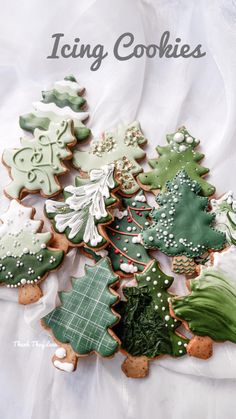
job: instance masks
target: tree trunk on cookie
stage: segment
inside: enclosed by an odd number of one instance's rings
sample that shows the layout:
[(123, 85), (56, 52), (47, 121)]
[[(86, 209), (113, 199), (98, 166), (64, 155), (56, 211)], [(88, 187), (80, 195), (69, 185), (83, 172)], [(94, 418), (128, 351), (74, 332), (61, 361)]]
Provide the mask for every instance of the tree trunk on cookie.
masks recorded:
[(183, 259), (180, 260), (181, 264), (175, 259), (173, 265), (175, 272), (180, 273), (180, 268), (182, 273), (189, 274), (190, 269), (194, 269), (193, 259), (202, 255), (208, 250), (221, 250), (225, 245), (225, 234), (214, 229), (213, 226), (215, 216), (207, 211), (208, 207), (208, 199), (199, 195), (201, 188), (197, 182), (190, 179), (185, 171), (180, 171), (173, 180), (167, 183), (166, 188), (166, 192), (158, 195), (156, 199), (159, 208), (153, 210), (151, 216), (153, 223), (146, 229), (141, 234), (143, 244), (148, 249), (158, 249), (167, 255), (172, 257), (179, 256), (186, 256), (185, 263), (183, 263)]

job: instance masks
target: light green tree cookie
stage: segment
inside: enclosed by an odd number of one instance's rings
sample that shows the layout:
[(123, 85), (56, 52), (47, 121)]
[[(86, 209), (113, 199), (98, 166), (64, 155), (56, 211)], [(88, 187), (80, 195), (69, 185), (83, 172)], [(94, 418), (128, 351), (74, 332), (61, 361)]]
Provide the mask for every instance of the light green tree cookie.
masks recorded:
[(20, 116), (19, 122), (22, 129), (33, 133), (34, 129), (37, 128), (44, 130), (48, 129), (50, 122), (60, 122), (63, 120), (69, 119), (73, 120), (74, 126), (74, 132), (77, 140), (79, 141), (87, 138), (90, 134), (90, 130), (82, 123), (87, 119), (89, 114), (84, 109), (86, 102), (82, 95), (84, 88), (80, 86), (74, 76), (71, 75), (64, 78), (65, 79), (54, 83), (52, 90), (42, 92), (42, 100), (33, 103), (34, 112)]
[(144, 189), (153, 191), (165, 189), (166, 182), (172, 180), (179, 171), (184, 169), (192, 180), (196, 180), (201, 187), (201, 195), (206, 196), (214, 195), (215, 188), (202, 178), (210, 170), (200, 165), (199, 162), (203, 159), (204, 154), (195, 151), (196, 146), (199, 144), (199, 140), (197, 140), (189, 134), (185, 127), (181, 127), (173, 134), (166, 135), (168, 146), (157, 146), (156, 149), (160, 158), (149, 160), (152, 171), (139, 175), (138, 178)]
[(73, 163), (75, 167), (80, 169), (84, 172), (88, 172), (93, 169), (98, 169), (103, 165), (115, 163), (117, 178), (121, 184), (121, 191), (125, 194), (129, 195), (135, 193), (139, 188), (134, 176), (141, 172), (142, 168), (137, 161), (145, 157), (146, 154), (140, 146), (144, 144), (146, 140), (142, 133), (139, 122), (136, 121), (129, 125), (118, 126), (114, 131), (105, 131), (99, 140), (92, 140), (89, 150), (85, 151), (80, 150), (76, 150), (73, 155)]
[(20, 199), (24, 193), (38, 192), (47, 197), (56, 195), (61, 191), (61, 187), (56, 176), (66, 173), (68, 170), (62, 162), (67, 159), (71, 158), (72, 154), (69, 148), (75, 144), (76, 140), (72, 133), (72, 120), (55, 123), (51, 123), (47, 132), (35, 128), (33, 139), (25, 137), (21, 139), (21, 148), (17, 149), (6, 149), (3, 153), (3, 162), (10, 170), (12, 181), (5, 189), (5, 193), (10, 197)]

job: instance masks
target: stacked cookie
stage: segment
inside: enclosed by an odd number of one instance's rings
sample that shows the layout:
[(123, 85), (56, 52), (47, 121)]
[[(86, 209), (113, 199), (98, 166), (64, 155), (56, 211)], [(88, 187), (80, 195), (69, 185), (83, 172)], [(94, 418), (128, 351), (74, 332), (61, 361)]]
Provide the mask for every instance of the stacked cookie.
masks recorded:
[[(110, 357), (120, 349), (127, 357), (121, 368), (127, 376), (140, 377), (147, 375), (149, 361), (164, 355), (179, 357), (187, 354), (207, 359), (212, 354), (212, 341), (236, 341), (233, 309), (235, 305), (236, 287), (234, 277), (236, 209), (231, 192), (218, 200), (209, 198), (215, 193), (215, 188), (206, 181), (204, 176), (210, 171), (200, 164), (204, 155), (197, 151), (198, 141), (183, 127), (167, 137), (167, 146), (157, 146), (158, 157), (148, 161), (152, 171), (144, 173), (139, 161), (145, 157), (143, 146), (146, 141), (138, 121), (111, 131), (105, 131), (99, 139), (90, 141), (85, 152), (79, 144), (90, 136), (90, 130), (83, 124), (89, 116), (85, 108), (84, 90), (72, 75), (54, 84), (52, 90), (42, 93), (42, 101), (34, 103), (34, 112), (20, 117), (20, 126), (34, 135), (23, 137), (19, 149), (6, 149), (3, 154), (3, 162), (8, 169), (12, 180), (4, 191), (11, 200), (9, 210), (1, 216), (0, 239), (0, 283), (19, 289), (19, 302), (25, 304), (37, 301), (42, 295), (40, 283), (51, 270), (58, 269), (66, 252), (73, 247), (96, 261), (94, 266), (86, 266), (84, 277), (72, 278), (72, 290), (60, 294), (61, 305), (44, 317), (42, 323), (59, 346), (52, 360), (55, 366), (64, 371), (74, 371), (79, 358), (94, 352), (104, 357)], [(168, 291), (175, 278), (163, 272), (152, 250), (157, 250), (172, 258), (172, 272), (185, 275), (190, 293), (184, 296), (175, 296)], [(33, 219), (33, 209), (25, 207), (20, 201), (28, 193), (39, 193), (46, 198), (45, 214), (51, 222), (53, 233), (41, 233), (42, 222)], [(79, 171), (72, 185), (67, 185), (63, 190), (58, 179), (73, 166)], [(117, 292), (121, 279), (126, 280), (134, 277), (135, 286), (124, 287), (121, 302)], [(146, 198), (151, 191), (156, 197), (156, 205), (153, 209)]]

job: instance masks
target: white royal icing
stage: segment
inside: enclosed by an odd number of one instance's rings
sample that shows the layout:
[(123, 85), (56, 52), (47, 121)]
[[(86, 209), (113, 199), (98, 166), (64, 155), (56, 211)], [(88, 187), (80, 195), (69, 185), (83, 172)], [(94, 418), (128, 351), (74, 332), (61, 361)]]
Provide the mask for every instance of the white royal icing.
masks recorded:
[(63, 94), (63, 93), (67, 93), (72, 96), (76, 96), (84, 90), (85, 89), (76, 82), (68, 80), (62, 80), (60, 81), (56, 81), (54, 84), (54, 89)]
[(56, 201), (46, 200), (46, 213), (54, 213), (63, 208), (68, 209), (72, 211), (55, 215), (55, 222), (56, 228), (60, 233), (64, 232), (69, 226), (70, 232), (67, 238), (72, 239), (77, 235), (85, 221), (86, 214), (88, 213), (83, 239), (85, 243), (91, 243), (92, 246), (96, 246), (104, 239), (99, 233), (95, 221), (107, 217), (108, 214), (106, 210), (105, 200), (110, 197), (110, 190), (114, 188), (115, 184), (113, 175), (114, 169), (114, 164), (110, 164), (99, 169), (92, 170), (90, 173), (90, 178), (91, 182), (78, 187), (74, 186), (69, 186), (65, 188), (65, 191), (71, 193), (64, 203)]
[(74, 365), (71, 363), (66, 362), (62, 362), (58, 360), (55, 360), (53, 363), (55, 367), (63, 371), (68, 372), (73, 372), (74, 368)]
[(212, 211), (216, 215), (215, 220), (215, 227), (226, 234), (227, 241), (231, 244), (236, 244), (232, 242), (236, 239), (236, 202), (234, 199), (232, 190), (224, 194), (219, 200), (211, 199)]
[(134, 200), (140, 202), (146, 202), (146, 198), (144, 194), (139, 194), (135, 196)]
[(88, 112), (75, 112), (68, 106), (66, 106), (62, 108), (58, 107), (55, 103), (46, 103), (39, 101), (38, 102), (34, 102), (33, 105), (34, 109), (38, 112), (38, 116), (45, 117), (50, 117), (53, 113), (53, 117), (58, 116), (60, 120), (63, 118), (63, 120), (68, 119), (73, 119), (73, 120), (75, 124), (80, 122), (88, 118), (89, 115)]
[(66, 356), (66, 349), (62, 347), (58, 347), (60, 348), (57, 348), (55, 352), (55, 356), (61, 359), (65, 358)]
[(114, 217), (115, 217), (120, 220), (128, 215), (128, 211), (127, 210), (121, 211), (119, 209), (115, 208), (113, 211), (113, 213)]
[(123, 272), (130, 273), (136, 273), (138, 270), (139, 269), (135, 266), (131, 264), (123, 263), (120, 264), (120, 268)]

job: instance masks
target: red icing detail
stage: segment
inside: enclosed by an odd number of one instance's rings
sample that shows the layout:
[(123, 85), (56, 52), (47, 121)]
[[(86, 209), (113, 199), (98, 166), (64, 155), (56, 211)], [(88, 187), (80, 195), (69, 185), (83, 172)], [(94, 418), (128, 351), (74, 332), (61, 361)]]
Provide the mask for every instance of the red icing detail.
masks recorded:
[(122, 238), (119, 236), (115, 239), (120, 240)]
[(120, 254), (120, 251), (117, 249), (115, 249), (114, 253), (115, 251), (115, 254)]

